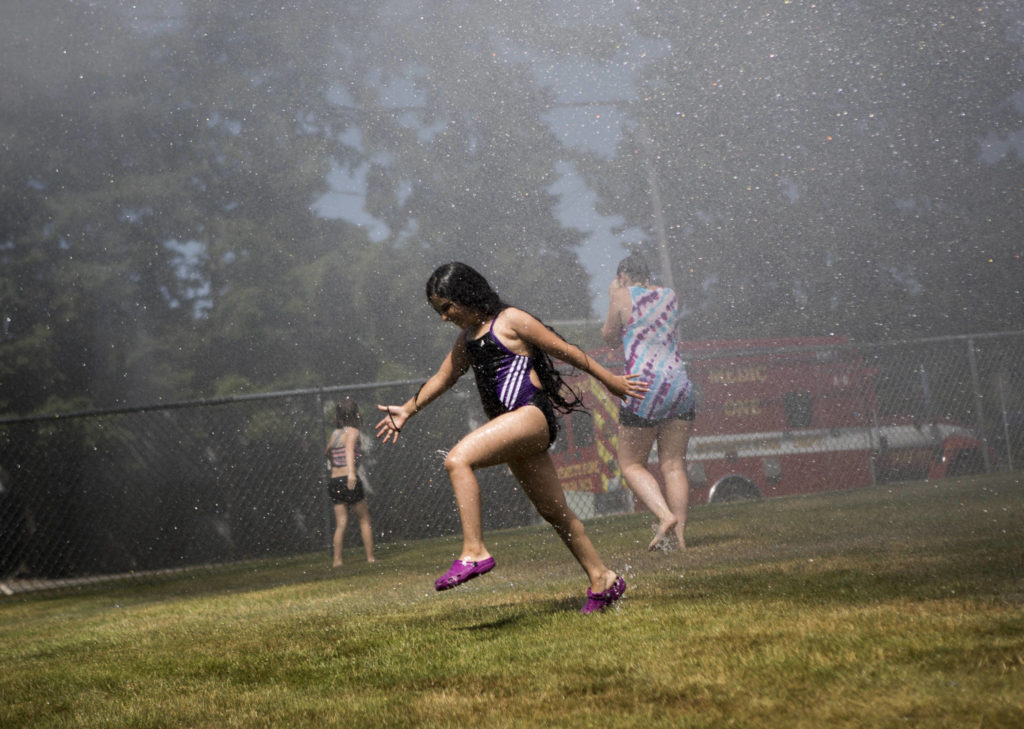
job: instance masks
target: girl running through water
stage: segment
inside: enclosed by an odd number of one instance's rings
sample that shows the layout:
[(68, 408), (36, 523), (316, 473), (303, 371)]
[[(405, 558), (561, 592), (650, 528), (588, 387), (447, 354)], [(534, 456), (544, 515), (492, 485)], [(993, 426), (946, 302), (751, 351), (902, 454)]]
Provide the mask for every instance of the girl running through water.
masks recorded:
[(620, 598), (626, 589), (625, 579), (604, 565), (579, 519), (568, 506), (548, 450), (557, 433), (556, 409), (564, 413), (583, 406), (554, 369), (552, 356), (594, 376), (616, 397), (643, 397), (648, 388), (636, 375), (616, 376), (525, 311), (505, 304), (480, 273), (464, 263), (452, 262), (437, 268), (426, 284), (426, 297), (436, 313), (462, 330), (438, 370), (409, 401), (401, 405), (377, 405), (385, 414), (375, 428), (383, 442), (395, 441), (409, 419), (449, 389), (472, 367), (483, 408), (490, 420), (461, 439), (448, 453), (444, 464), (453, 486), (463, 531), (463, 549), (448, 571), (434, 582), (437, 590), (450, 589), (491, 570), (496, 565), (483, 540), (479, 486), (474, 470), (506, 463), (541, 516), (551, 524), (590, 580), (582, 613), (600, 612)]

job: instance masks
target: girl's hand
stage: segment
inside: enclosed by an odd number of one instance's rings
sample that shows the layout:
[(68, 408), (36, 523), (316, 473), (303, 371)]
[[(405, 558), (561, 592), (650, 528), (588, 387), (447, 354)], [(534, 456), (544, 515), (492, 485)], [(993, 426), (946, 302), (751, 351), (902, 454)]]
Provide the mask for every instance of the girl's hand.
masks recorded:
[(628, 375), (615, 375), (608, 388), (610, 392), (618, 397), (626, 397), (642, 399), (649, 390), (649, 384), (639, 379), (640, 375), (634, 374)]
[(377, 405), (378, 410), (385, 412), (387, 414), (376, 424), (376, 436), (381, 439), (383, 443), (393, 442), (397, 442), (398, 436), (402, 428), (411, 415), (403, 406), (393, 405)]

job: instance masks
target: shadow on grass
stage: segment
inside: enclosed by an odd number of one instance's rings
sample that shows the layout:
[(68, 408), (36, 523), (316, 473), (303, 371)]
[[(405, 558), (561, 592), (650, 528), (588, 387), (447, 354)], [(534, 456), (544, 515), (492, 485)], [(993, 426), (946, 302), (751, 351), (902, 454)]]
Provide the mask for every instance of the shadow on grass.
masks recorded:
[(499, 619), (476, 624), (457, 627), (455, 630), (472, 632), (492, 630), (502, 628), (519, 623), (525, 615), (522, 614), (504, 616)]
[(695, 536), (690, 534), (686, 535), (685, 539), (688, 550), (726, 545), (730, 543), (738, 543), (743, 541), (743, 536), (738, 533), (733, 534), (703, 534)]
[(454, 622), (467, 623), (453, 629), (466, 632), (484, 632), (522, 624), (540, 616), (574, 613), (578, 613), (583, 603), (583, 599), (572, 597), (550, 599), (543, 599), (530, 603), (509, 603), (488, 608), (490, 612), (504, 613), (499, 617), (478, 622), (480, 608), (474, 607), (463, 609), (464, 615), (453, 615), (449, 618)]

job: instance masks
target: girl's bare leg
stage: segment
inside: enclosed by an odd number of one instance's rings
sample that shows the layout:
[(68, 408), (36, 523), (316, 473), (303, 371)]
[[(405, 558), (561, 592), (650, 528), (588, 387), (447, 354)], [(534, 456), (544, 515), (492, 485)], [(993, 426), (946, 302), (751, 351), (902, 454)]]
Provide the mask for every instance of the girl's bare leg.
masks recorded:
[(593, 592), (604, 592), (614, 584), (617, 575), (604, 565), (586, 534), (582, 523), (567, 505), (555, 468), (548, 454), (548, 427), (543, 414), (537, 407), (527, 406), (495, 418), (463, 438), (450, 452), (445, 462), (455, 493), (463, 528), (464, 543), (461, 558), (477, 561), (490, 556), (482, 538), (479, 486), (473, 469), (507, 463), (540, 515), (552, 525), (586, 573)]
[(674, 529), (681, 550), (685, 548), (685, 531), (688, 515), (689, 484), (685, 464), (685, 458), (693, 427), (693, 421), (671, 420), (661, 424), (658, 429), (658, 443), (659, 463), (665, 482), (665, 488), (668, 505), (677, 520)]
[(359, 519), (361, 536), (364, 546), (367, 562), (375, 562), (373, 542), (372, 528), (367, 502), (363, 500), (353, 506), (354, 511)]
[(478, 561), (490, 556), (483, 539), (482, 531), (480, 491), (475, 469), (506, 463), (526, 453), (547, 452), (547, 422), (539, 408), (528, 406), (497, 417), (468, 434), (452, 448), (445, 460), (445, 466), (452, 484), (463, 532), (463, 547), (459, 559)]
[[(654, 537), (648, 546), (648, 550), (655, 550), (666, 537), (678, 524), (678, 517), (666, 502), (659, 484), (647, 467), (647, 461), (656, 436), (661, 428), (643, 428), (620, 426), (618, 430), (618, 457), (620, 469), (629, 486), (640, 500), (654, 515), (659, 521)], [(659, 456), (662, 447), (659, 435)]]
[(607, 591), (615, 582), (619, 575), (606, 567), (586, 533), (582, 522), (568, 506), (553, 463), (546, 449), (547, 436), (545, 427), (545, 449), (539, 453), (523, 457), (509, 462), (509, 467), (540, 514), (554, 529), (587, 574), (592, 592), (597, 593)]
[(344, 504), (334, 504), (335, 528), (333, 536), (333, 566), (336, 567), (342, 566), (342, 551), (344, 532), (346, 528), (348, 515), (347, 508)]

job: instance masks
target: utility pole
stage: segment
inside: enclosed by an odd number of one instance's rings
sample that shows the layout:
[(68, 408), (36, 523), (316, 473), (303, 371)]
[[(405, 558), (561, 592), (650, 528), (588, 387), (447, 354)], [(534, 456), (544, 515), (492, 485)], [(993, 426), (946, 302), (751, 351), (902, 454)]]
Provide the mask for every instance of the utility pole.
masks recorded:
[[(661, 197), (654, 145), (643, 119), (636, 119), (638, 126), (638, 134), (643, 150), (645, 169), (647, 177), (649, 197), (651, 204), (653, 222), (662, 280), (660, 285), (675, 289), (669, 252), (663, 207)], [(626, 100), (593, 100), (584, 102), (568, 102), (557, 105), (561, 107), (590, 107), (603, 105), (628, 110), (632, 103)]]
[(667, 235), (661, 197), (656, 161), (656, 155), (653, 144), (645, 124), (641, 121), (639, 125), (639, 133), (644, 151), (645, 165), (652, 210), (652, 214), (662, 276), (661, 285), (675, 290), (674, 280), (668, 248)]

